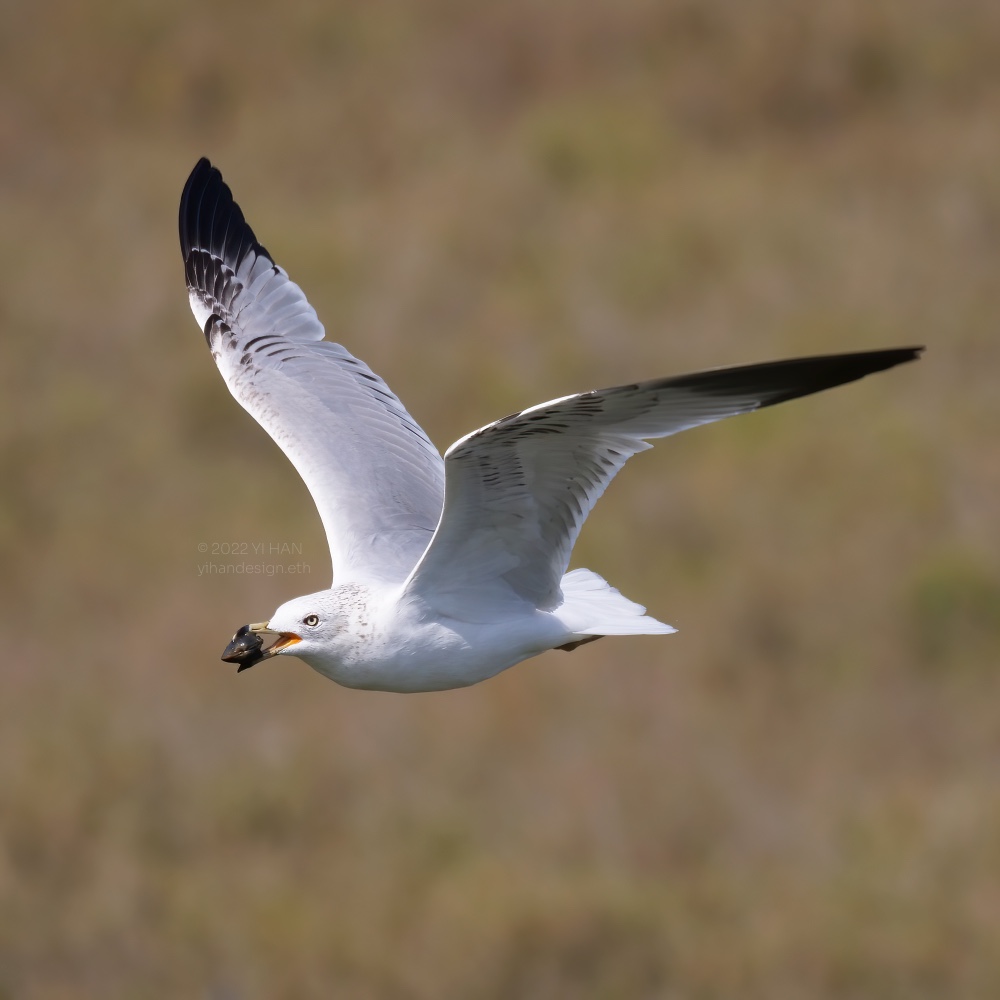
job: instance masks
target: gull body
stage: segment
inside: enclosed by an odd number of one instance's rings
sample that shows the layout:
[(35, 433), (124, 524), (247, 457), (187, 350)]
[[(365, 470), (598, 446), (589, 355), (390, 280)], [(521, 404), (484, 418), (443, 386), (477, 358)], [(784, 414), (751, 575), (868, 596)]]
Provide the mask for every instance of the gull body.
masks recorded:
[[(324, 676), (346, 687), (403, 692), (443, 690), (480, 682), (521, 661), (551, 649), (565, 649), (602, 637), (578, 631), (591, 625), (585, 601), (579, 604), (570, 599), (550, 613), (527, 605), (497, 621), (472, 622), (441, 613), (420, 596), (407, 594), (403, 588), (376, 588), (348, 583), (288, 601), (277, 609), (268, 622), (256, 627), (259, 633), (297, 637), (288, 649)], [(647, 628), (649, 633), (669, 633), (675, 629), (642, 615), (643, 608), (612, 594), (635, 611), (625, 627)], [(610, 588), (599, 578), (585, 570), (568, 574), (562, 590), (572, 596), (575, 584), (585, 588), (591, 577), (600, 595)], [(304, 624), (314, 616), (319, 620), (315, 626)]]
[(442, 456), (382, 379), (340, 345), (326, 340), (324, 328), (303, 293), (260, 244), (217, 170), (204, 158), (193, 169), (180, 199), (180, 238), (191, 307), (230, 392), (279, 444), (310, 490), (325, 528), (335, 577), (332, 587), (282, 604), (266, 622), (242, 626), (222, 656), (241, 670), (276, 655), (295, 655), (332, 680), (347, 687), (403, 692), (430, 691), (468, 686), (549, 649), (570, 650), (602, 636), (674, 632), (589, 569), (567, 571), (572, 548), (588, 513), (629, 457), (649, 447), (649, 440), (830, 388), (917, 358), (922, 349), (910, 347), (795, 359), (718, 369), (573, 394), (511, 414), (459, 439)]
[[(477, 683), (527, 658), (574, 640), (574, 634), (553, 614), (531, 609), (502, 623), (472, 623), (437, 614), (419, 598), (406, 598), (399, 589), (374, 591), (362, 585), (346, 584), (294, 599), (279, 607), (266, 625), (268, 631), (300, 636), (291, 648), (297, 656), (320, 673), (346, 687), (402, 692), (445, 690)], [(321, 619), (313, 629), (302, 624), (313, 613)]]

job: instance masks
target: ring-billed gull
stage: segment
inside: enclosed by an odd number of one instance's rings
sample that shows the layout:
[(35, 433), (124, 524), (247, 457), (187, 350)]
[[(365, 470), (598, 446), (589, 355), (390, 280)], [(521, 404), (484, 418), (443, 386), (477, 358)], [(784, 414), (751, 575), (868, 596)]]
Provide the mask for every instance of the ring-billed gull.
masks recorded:
[(675, 632), (588, 569), (567, 570), (572, 549), (588, 513), (629, 457), (650, 447), (649, 440), (830, 388), (917, 358), (923, 348), (911, 347), (794, 359), (693, 373), (565, 396), (504, 417), (461, 438), (442, 456), (384, 381), (343, 347), (324, 339), (324, 328), (301, 290), (257, 240), (217, 169), (203, 158), (190, 174), (180, 201), (179, 226), (190, 304), (230, 392), (276, 441), (306, 483), (320, 514), (330, 548), (334, 577), (332, 588), (283, 603), (266, 622), (241, 627), (222, 656), (241, 670), (276, 654), (294, 654), (330, 679), (349, 687), (404, 692), (439, 690), (475, 684), (527, 658), (552, 649), (570, 650), (602, 636)]

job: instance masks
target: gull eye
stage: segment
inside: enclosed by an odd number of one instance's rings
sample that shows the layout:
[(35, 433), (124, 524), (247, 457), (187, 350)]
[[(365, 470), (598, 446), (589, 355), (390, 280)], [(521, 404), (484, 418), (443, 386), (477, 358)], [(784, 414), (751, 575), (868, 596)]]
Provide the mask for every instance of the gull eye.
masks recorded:
[(311, 614), (303, 619), (303, 624), (309, 627), (316, 627), (319, 623), (319, 616), (315, 614)]

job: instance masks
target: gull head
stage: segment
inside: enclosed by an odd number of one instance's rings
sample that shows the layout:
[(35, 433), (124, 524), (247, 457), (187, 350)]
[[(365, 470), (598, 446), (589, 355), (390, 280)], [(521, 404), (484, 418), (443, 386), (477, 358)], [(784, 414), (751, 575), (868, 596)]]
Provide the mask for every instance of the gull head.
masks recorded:
[[(291, 652), (295, 655), (317, 651), (335, 634), (335, 610), (328, 591), (296, 598), (280, 606), (267, 622), (245, 625), (240, 628), (222, 654), (222, 661), (238, 664), (238, 673), (261, 661), (279, 654)], [(272, 637), (276, 640), (266, 648), (264, 642)]]

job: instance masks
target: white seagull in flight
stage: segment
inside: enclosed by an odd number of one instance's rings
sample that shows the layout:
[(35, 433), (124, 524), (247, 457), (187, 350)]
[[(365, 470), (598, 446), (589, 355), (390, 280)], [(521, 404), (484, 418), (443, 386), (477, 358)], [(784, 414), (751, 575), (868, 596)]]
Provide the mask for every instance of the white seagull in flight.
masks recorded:
[(718, 369), (568, 395), (504, 417), (461, 438), (442, 456), (383, 380), (340, 345), (324, 339), (324, 328), (303, 293), (258, 241), (217, 170), (204, 158), (194, 168), (180, 197), (179, 232), (191, 307), (230, 392), (273, 438), (303, 478), (320, 513), (330, 550), (334, 577), (332, 588), (289, 600), (264, 623), (242, 626), (222, 656), (241, 670), (275, 654), (293, 654), (330, 679), (348, 687), (403, 692), (442, 690), (475, 684), (548, 649), (570, 650), (604, 636), (674, 632), (589, 569), (567, 570), (574, 543), (591, 508), (629, 457), (651, 446), (646, 441), (816, 392), (916, 359), (923, 348), (911, 347), (795, 359)]

